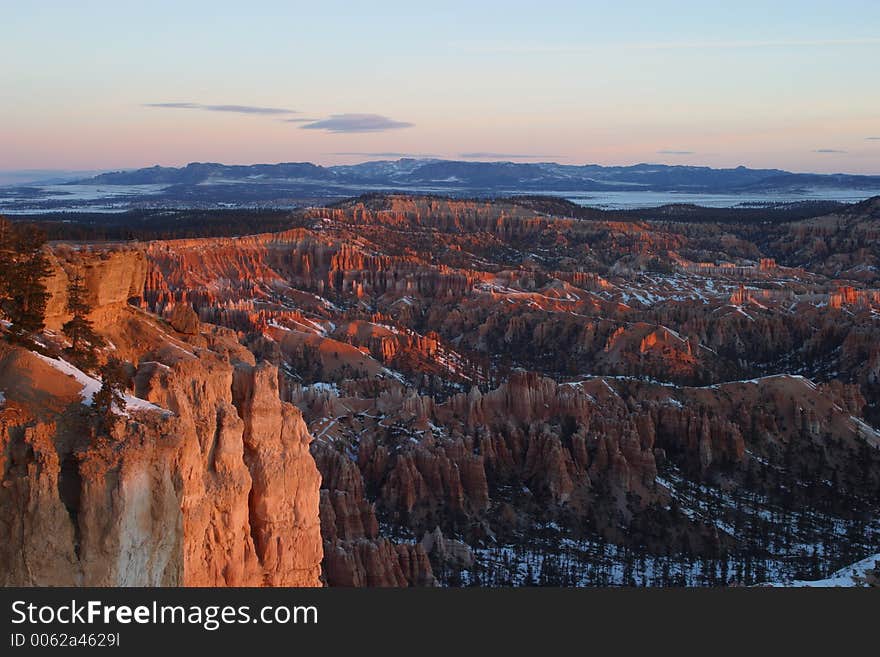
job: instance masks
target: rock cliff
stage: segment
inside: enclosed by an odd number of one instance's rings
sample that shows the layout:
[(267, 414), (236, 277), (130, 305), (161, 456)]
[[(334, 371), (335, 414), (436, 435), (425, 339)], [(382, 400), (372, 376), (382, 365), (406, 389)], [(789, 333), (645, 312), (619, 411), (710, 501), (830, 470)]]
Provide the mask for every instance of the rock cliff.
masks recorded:
[(55, 273), (51, 280), (50, 327), (64, 319), (66, 276), (72, 266), (85, 278), (96, 327), (129, 363), (132, 374), (125, 415), (110, 432), (95, 431), (87, 405), (97, 381), (62, 360), (16, 347), (0, 346), (0, 477), (0, 585), (144, 586), (319, 586), (322, 546), (318, 513), (320, 477), (308, 447), (312, 439), (296, 406), (280, 400), (276, 367), (257, 362), (230, 331), (209, 327), (184, 333), (125, 302), (141, 294), (146, 274), (144, 252), (125, 250), (100, 253), (55, 254)]
[(122, 247), (114, 248), (97, 248), (93, 250), (89, 247), (77, 249), (62, 245), (53, 249), (50, 255), (52, 274), (45, 282), (50, 297), (46, 308), (45, 321), (48, 329), (57, 329), (70, 318), (67, 308), (67, 289), (71, 278), (79, 275), (86, 290), (85, 302), (92, 307), (92, 320), (100, 325), (109, 326), (132, 298), (140, 298), (143, 294), (148, 268), (148, 263), (144, 252), (137, 248)]

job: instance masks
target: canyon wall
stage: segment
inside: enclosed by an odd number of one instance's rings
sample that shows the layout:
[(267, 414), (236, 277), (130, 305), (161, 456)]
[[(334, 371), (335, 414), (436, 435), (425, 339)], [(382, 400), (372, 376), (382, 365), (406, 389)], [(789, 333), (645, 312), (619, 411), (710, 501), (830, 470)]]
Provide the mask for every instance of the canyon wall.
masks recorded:
[[(489, 582), (525, 582), (526, 559), (535, 559), (536, 541), (553, 533), (571, 542), (596, 541), (666, 555), (770, 554), (762, 547), (773, 535), (778, 546), (794, 540), (768, 508), (821, 507), (823, 525), (802, 538), (813, 542), (836, 522), (858, 524), (852, 501), (870, 493), (877, 484), (875, 454), (861, 451), (871, 430), (860, 425), (878, 369), (868, 317), (840, 311), (869, 309), (876, 297), (778, 264), (749, 239), (750, 227), (680, 225), (635, 221), (583, 221), (549, 216), (515, 204), (388, 196), (370, 197), (293, 214), (288, 231), (237, 238), (172, 240), (148, 244), (149, 273), (143, 306), (164, 316), (191, 305), (203, 321), (230, 327), (257, 353), (280, 368), (282, 396), (298, 406), (316, 439), (310, 448), (323, 476), (320, 512), (327, 584), (357, 586), (473, 583), (489, 571)], [(804, 377), (779, 376), (794, 362), (811, 363), (812, 370), (792, 369), (831, 383), (816, 388)], [(834, 497), (800, 485), (800, 479), (833, 482)], [(598, 560), (584, 547), (576, 569), (589, 569)], [(825, 303), (837, 292), (862, 304)], [(540, 548), (557, 558), (561, 550), (550, 541)], [(721, 501), (706, 509), (706, 489)]]
[(45, 314), (45, 321), (47, 329), (58, 330), (71, 316), (67, 309), (69, 282), (75, 277), (80, 277), (86, 292), (84, 301), (92, 308), (92, 319), (98, 324), (109, 325), (126, 306), (130, 298), (142, 297), (147, 274), (148, 264), (144, 251), (138, 248), (122, 247), (108, 249), (74, 248), (62, 245), (55, 248), (49, 256), (52, 273), (44, 282), (50, 295)]
[[(245, 584), (325, 583), (334, 586), (693, 583), (750, 582), (852, 561), (880, 544), (876, 499), (880, 484), (880, 352), (876, 334), (877, 292), (856, 280), (836, 280), (812, 270), (814, 229), (805, 232), (802, 255), (766, 243), (764, 225), (558, 219), (514, 204), (379, 195), (292, 214), (285, 232), (231, 238), (155, 241), (138, 248), (55, 249), (46, 354), (58, 356), (67, 280), (83, 276), (98, 329), (131, 372), (129, 416), (110, 435), (96, 434), (78, 382), (33, 352), (5, 347), (0, 361), (3, 479), (0, 531), (11, 538), (5, 557), (16, 573), (65, 572), (72, 582), (121, 582), (135, 572), (137, 583)], [(38, 540), (52, 522), (62, 528), (45, 541)]]
[(106, 351), (127, 359), (131, 375), (125, 414), (110, 430), (97, 430), (87, 402), (99, 382), (57, 358), (3, 344), (0, 350), (0, 585), (50, 586), (320, 586), (322, 547), (318, 514), (320, 475), (309, 452), (310, 435), (297, 408), (279, 398), (277, 368), (255, 360), (231, 331), (207, 326), (194, 334), (179, 333), (165, 322), (125, 303), (131, 297), (141, 295), (146, 275), (144, 252), (128, 249), (106, 253), (54, 254), (48, 324), (56, 327), (64, 318), (66, 279), (72, 268), (84, 277), (96, 327), (116, 347)]

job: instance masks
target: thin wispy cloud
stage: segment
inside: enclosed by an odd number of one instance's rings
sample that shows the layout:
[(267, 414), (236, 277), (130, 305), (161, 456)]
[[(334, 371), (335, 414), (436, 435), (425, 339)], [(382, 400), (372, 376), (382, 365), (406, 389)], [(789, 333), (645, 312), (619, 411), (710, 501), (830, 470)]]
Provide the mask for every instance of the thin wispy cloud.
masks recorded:
[(830, 39), (793, 39), (759, 40), (678, 41), (599, 43), (587, 44), (479, 42), (452, 43), (452, 48), (462, 48), (472, 52), (489, 53), (554, 53), (567, 54), (590, 53), (611, 50), (686, 50), (731, 49), (786, 48), (818, 48), (864, 46), (880, 46), (880, 38), (864, 38)]
[(865, 140), (868, 141), (880, 141), (880, 136), (875, 136), (871, 137), (866, 137)]
[(434, 158), (438, 157), (437, 155), (428, 153), (416, 153), (394, 152), (358, 152), (349, 151), (345, 152), (334, 152), (329, 154), (339, 156), (375, 157), (396, 158)]
[(206, 111), (258, 115), (275, 115), (294, 114), (298, 111), (285, 108), (266, 107), (258, 106), (231, 104), (222, 104), (216, 105), (188, 102), (165, 102), (163, 103), (145, 103), (143, 107), (166, 109), (185, 109)]
[(412, 127), (413, 123), (395, 120), (378, 114), (356, 113), (333, 114), (329, 118), (302, 125), (301, 129), (320, 130), (335, 133), (358, 133), (381, 132)]
[(469, 152), (465, 153), (460, 153), (458, 157), (465, 159), (552, 159), (561, 159), (560, 156), (535, 154), (518, 154), (489, 152)]
[(811, 152), (819, 154), (843, 154), (848, 152), (843, 150), (827, 148), (823, 148), (821, 149), (815, 149)]
[(292, 118), (278, 119), (279, 121), (289, 123), (305, 123), (318, 121), (320, 119), (314, 118), (302, 118), (298, 117), (296, 118)]
[(657, 154), (666, 155), (691, 155), (696, 154), (692, 151), (686, 150), (680, 150), (665, 149), (657, 151)]

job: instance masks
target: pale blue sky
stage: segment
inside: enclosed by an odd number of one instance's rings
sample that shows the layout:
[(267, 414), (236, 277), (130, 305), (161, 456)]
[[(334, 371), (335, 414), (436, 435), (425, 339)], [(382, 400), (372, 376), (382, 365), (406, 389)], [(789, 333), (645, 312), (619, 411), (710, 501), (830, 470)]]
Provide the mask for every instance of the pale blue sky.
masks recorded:
[(880, 173), (880, 133), (880, 1), (732, 2), (720, 7), (704, 2), (444, 2), (428, 8), (417, 2), (167, 2), (14, 2), (0, 0), (4, 28), (0, 48), (0, 168), (112, 168), (211, 160), (227, 162), (284, 161), (349, 162), (368, 158), (370, 153), (412, 153), (457, 157), (464, 153), (543, 156), (565, 162), (633, 163), (640, 161)]

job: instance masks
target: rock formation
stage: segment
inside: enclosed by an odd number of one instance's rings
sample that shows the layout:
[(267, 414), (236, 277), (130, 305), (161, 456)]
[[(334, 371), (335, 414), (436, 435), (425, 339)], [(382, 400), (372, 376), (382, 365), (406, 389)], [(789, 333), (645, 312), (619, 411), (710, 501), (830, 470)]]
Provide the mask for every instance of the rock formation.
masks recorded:
[[(45, 359), (20, 348), (6, 348), (0, 363), (4, 454), (1, 526), (9, 534), (10, 583), (41, 573), (68, 573), (66, 583), (119, 582), (136, 572), (138, 583), (315, 584), (335, 586), (408, 586), (486, 584), (749, 583), (837, 568), (880, 548), (880, 432), (880, 351), (876, 319), (880, 306), (872, 275), (877, 246), (875, 206), (789, 224), (689, 221), (679, 212), (658, 219), (554, 217), (537, 201), (487, 202), (379, 195), (291, 214), (288, 230), (235, 238), (164, 240), (133, 248), (56, 249)], [(132, 373), (131, 410), (112, 436), (86, 437), (79, 384), (49, 362), (60, 351), (66, 277), (77, 272), (88, 282), (96, 325)], [(63, 528), (41, 544), (36, 537), (55, 521)]]
[[(121, 323), (128, 337), (127, 345), (117, 337), (127, 358), (138, 352), (125, 416), (109, 433), (95, 433), (82, 398), (90, 377), (71, 366), (21, 348), (3, 347), (0, 356), (0, 387), (5, 393), (0, 415), (0, 530), (0, 582), (4, 585), (165, 586), (318, 586), (322, 553), (318, 513), (320, 476), (309, 453), (310, 435), (297, 408), (279, 399), (277, 372), (273, 366), (256, 362), (231, 334), (194, 335), (192, 321), (181, 334), (125, 302), (142, 291), (146, 271), (143, 252), (125, 251), (106, 254), (76, 254), (88, 287), (98, 330), (115, 337)], [(50, 308), (63, 308), (61, 286), (55, 286)], [(62, 270), (52, 280), (64, 280)]]

